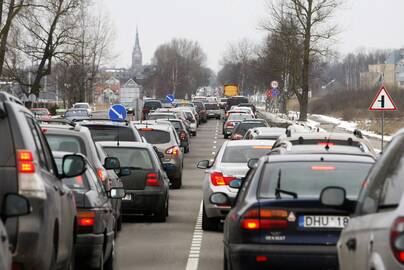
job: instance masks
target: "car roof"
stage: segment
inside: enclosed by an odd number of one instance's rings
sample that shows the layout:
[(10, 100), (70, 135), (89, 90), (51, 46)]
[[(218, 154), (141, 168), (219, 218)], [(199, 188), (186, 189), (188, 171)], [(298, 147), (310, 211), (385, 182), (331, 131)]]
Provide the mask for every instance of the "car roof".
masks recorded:
[(371, 163), (375, 163), (375, 158), (369, 155), (357, 154), (346, 154), (339, 153), (337, 154), (331, 153), (299, 154), (295, 154), (291, 153), (284, 155), (270, 155), (264, 156), (265, 161), (270, 162), (318, 162), (316, 161), (325, 162), (352, 162)]
[(170, 132), (172, 130), (172, 126), (168, 125), (158, 124), (149, 125), (145, 124), (135, 124), (136, 128), (140, 130), (142, 129), (149, 128), (155, 130), (160, 130)]
[(142, 142), (132, 142), (122, 141), (118, 143), (119, 142), (113, 141), (100, 141), (95, 143), (103, 147), (124, 147), (129, 148), (127, 147), (136, 148), (146, 148), (150, 149), (152, 148), (151, 144)]
[(351, 138), (354, 141), (361, 141), (362, 139), (357, 137), (352, 133), (341, 133), (321, 132), (315, 132), (311, 133), (292, 133), (289, 137), (285, 134), (279, 138), (283, 140), (294, 141), (299, 140), (302, 138), (305, 140), (319, 139), (326, 140), (343, 140), (345, 141)]
[(375, 157), (372, 153), (364, 151), (365, 150), (358, 147), (346, 146), (342, 146), (338, 145), (326, 147), (321, 145), (290, 145), (289, 147), (283, 148), (278, 148), (273, 150), (282, 154), (329, 154), (352, 155), (358, 155), (369, 156), (375, 158)]
[(266, 146), (271, 145), (272, 147), (272, 143), (268, 143), (270, 142), (267, 140), (230, 140), (232, 141), (227, 141), (226, 147), (227, 146), (257, 146), (264, 145)]
[(267, 127), (258, 127), (253, 129), (256, 134), (261, 136), (270, 135), (281, 135), (285, 134), (286, 130), (285, 128)]

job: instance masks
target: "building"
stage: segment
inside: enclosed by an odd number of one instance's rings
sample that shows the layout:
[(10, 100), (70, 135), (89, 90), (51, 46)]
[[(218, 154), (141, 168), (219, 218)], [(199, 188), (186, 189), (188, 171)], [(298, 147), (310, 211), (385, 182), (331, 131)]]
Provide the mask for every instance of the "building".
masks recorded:
[(400, 88), (404, 89), (404, 48), (397, 50), (393, 51), (387, 58), (384, 64), (369, 65), (369, 71), (360, 74), (360, 82), (361, 88), (367, 89), (377, 87), (382, 83), (388, 88)]
[(133, 49), (132, 56), (132, 62), (131, 69), (132, 73), (135, 77), (136, 78), (142, 77), (143, 69), (143, 62), (142, 51), (140, 46), (139, 35), (138, 29), (137, 28), (136, 33), (135, 44)]

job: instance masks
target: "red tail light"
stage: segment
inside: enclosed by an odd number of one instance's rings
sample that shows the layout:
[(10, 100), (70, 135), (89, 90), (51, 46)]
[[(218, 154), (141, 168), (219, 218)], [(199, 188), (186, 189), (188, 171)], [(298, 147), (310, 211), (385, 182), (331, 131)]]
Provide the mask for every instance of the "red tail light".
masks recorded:
[(394, 255), (398, 261), (402, 264), (404, 264), (404, 217), (403, 217), (396, 219), (391, 229), (390, 238), (390, 242)]
[(33, 161), (33, 156), (32, 152), (24, 150), (21, 150), (17, 152), (17, 160), (19, 173), (25, 173), (29, 174), (31, 173), (35, 173), (35, 165)]
[(267, 209), (261, 209), (259, 210), (255, 209), (251, 209), (246, 212), (243, 216), (241, 222), (241, 227), (246, 230), (252, 230), (267, 229), (271, 230), (282, 229), (286, 229), (288, 226), (288, 222), (287, 218), (289, 213), (285, 210)]
[(211, 181), (214, 186), (222, 186), (229, 185), (229, 183), (237, 178), (230, 176), (222, 176), (224, 175), (220, 172), (213, 172), (211, 175)]
[(158, 179), (158, 175), (155, 173), (149, 173), (148, 175), (147, 173), (146, 180), (146, 186), (160, 186), (160, 183)]
[(181, 140), (185, 140), (187, 137), (187, 133), (186, 135), (185, 131), (181, 131), (179, 135), (180, 139)]
[(227, 122), (226, 125), (226, 127), (233, 127), (236, 125), (232, 122)]
[(235, 134), (232, 136), (232, 140), (239, 140), (243, 139), (243, 136), (239, 134)]
[(177, 146), (173, 146), (175, 147), (168, 148), (165, 152), (166, 154), (171, 155), (175, 157), (179, 155), (180, 151), (179, 147)]
[(106, 181), (107, 177), (107, 173), (105, 169), (103, 168), (98, 168), (97, 170), (97, 174), (99, 178), (102, 182)]
[(78, 212), (77, 215), (77, 222), (78, 226), (83, 227), (89, 227), (94, 226), (95, 222), (95, 216), (96, 216), (95, 212)]

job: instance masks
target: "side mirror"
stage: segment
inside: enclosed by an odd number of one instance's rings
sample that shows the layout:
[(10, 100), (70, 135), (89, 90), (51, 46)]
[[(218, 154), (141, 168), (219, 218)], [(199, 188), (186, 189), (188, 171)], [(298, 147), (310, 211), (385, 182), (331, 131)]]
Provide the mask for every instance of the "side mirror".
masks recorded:
[(63, 158), (63, 162), (62, 166), (63, 170), (63, 178), (70, 178), (75, 177), (81, 175), (85, 172), (86, 168), (86, 165), (84, 157), (80, 155), (65, 155)]
[(29, 200), (25, 197), (17, 194), (12, 194), (10, 193), (5, 196), (3, 204), (2, 214), (4, 218), (16, 217), (21, 216), (27, 215), (31, 213), (31, 208)]
[(201, 160), (203, 161), (199, 161), (197, 164), (197, 168), (202, 169), (207, 169), (211, 166), (208, 165), (210, 165), (210, 161), (208, 160)]
[(131, 173), (132, 173), (130, 168), (128, 167), (123, 167), (119, 169), (119, 171), (118, 176), (121, 177), (125, 177), (131, 175)]
[(230, 200), (228, 196), (224, 193), (218, 192), (216, 193), (212, 193), (209, 199), (210, 203), (215, 204), (213, 205), (224, 206), (229, 206), (230, 204)]
[(157, 154), (160, 159), (163, 159), (165, 157), (164, 153), (163, 153), (159, 151), (158, 150)]
[(327, 206), (336, 207), (341, 206), (345, 203), (346, 197), (346, 192), (344, 188), (338, 187), (327, 187), (322, 190), (320, 197), (320, 200), (323, 205)]
[(125, 189), (123, 188), (111, 188), (111, 190), (107, 192), (109, 193), (107, 194), (109, 198), (114, 199), (121, 199), (125, 197), (126, 195)]
[(247, 166), (248, 164), (248, 168), (253, 169), (257, 167), (259, 159), (255, 158), (249, 160)]
[(237, 180), (233, 180), (229, 183), (229, 187), (236, 189), (240, 189), (241, 186), (244, 180), (245, 179), (235, 179)]
[(116, 170), (120, 169), (120, 162), (118, 158), (112, 157), (106, 157), (105, 160), (104, 164), (104, 168), (107, 170)]

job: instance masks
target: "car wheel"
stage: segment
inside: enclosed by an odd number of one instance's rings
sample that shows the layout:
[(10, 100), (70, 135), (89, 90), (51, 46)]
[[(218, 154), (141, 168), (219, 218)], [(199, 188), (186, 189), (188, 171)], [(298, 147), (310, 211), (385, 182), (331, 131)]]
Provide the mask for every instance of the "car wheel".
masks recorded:
[(182, 173), (180, 176), (173, 181), (172, 186), (173, 189), (180, 189), (182, 185)]
[(203, 210), (202, 225), (202, 229), (205, 231), (217, 231), (218, 229), (218, 219), (216, 218), (211, 218), (207, 217), (206, 210), (205, 212), (205, 208), (203, 205)]
[(158, 222), (166, 222), (167, 212), (167, 202), (164, 202), (164, 204), (162, 204), (160, 210), (156, 213), (154, 215), (155, 220)]
[(115, 240), (113, 237), (112, 242), (112, 247), (111, 252), (107, 260), (103, 265), (103, 269), (106, 270), (111, 270), (115, 269)]

